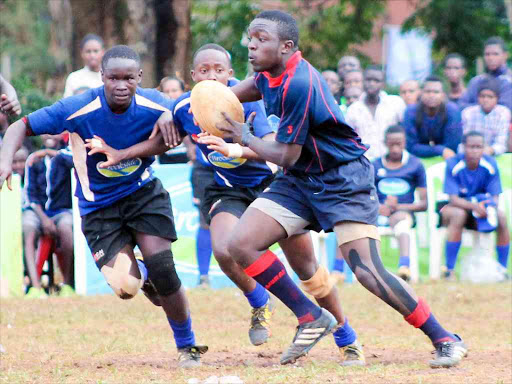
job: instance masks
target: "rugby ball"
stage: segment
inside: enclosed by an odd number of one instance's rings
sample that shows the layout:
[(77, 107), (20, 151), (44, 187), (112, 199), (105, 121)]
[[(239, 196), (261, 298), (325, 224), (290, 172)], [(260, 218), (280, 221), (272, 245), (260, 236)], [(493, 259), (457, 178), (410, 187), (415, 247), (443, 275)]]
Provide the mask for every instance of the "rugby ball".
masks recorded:
[(195, 119), (201, 129), (211, 134), (222, 138), (224, 133), (217, 128), (217, 124), (227, 125), (226, 120), (222, 114), (223, 111), (231, 118), (236, 121), (242, 123), (244, 122), (244, 113), (242, 105), (234, 93), (226, 86), (218, 81), (210, 80), (205, 80), (198, 83), (192, 90), (190, 98), (191, 109)]

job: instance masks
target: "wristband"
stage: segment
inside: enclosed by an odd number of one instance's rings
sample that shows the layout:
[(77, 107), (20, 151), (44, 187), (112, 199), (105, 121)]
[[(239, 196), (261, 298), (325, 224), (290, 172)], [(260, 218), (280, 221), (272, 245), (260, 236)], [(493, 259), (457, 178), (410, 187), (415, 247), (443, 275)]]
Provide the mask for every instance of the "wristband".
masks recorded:
[(241, 158), (243, 155), (243, 147), (238, 144), (233, 144), (229, 143), (231, 144), (227, 144), (228, 150), (228, 157), (237, 158)]

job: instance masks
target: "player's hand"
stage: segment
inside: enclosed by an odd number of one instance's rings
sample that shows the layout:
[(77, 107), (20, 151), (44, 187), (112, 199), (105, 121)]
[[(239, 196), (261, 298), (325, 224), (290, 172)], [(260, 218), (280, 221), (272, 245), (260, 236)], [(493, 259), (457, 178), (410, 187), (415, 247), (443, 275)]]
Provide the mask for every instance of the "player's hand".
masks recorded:
[(255, 112), (251, 113), (245, 124), (237, 122), (232, 119), (223, 111), (222, 114), (226, 120), (226, 124), (217, 124), (218, 129), (225, 133), (225, 138), (231, 138), (233, 142), (247, 146), (252, 138), (254, 137), (252, 130), (254, 120), (256, 116)]
[(379, 214), (383, 216), (388, 217), (391, 215), (391, 209), (386, 205), (380, 205), (379, 208)]
[(9, 99), (7, 95), (3, 93), (0, 97), (0, 111), (5, 113), (8, 115), (14, 115), (19, 116), (21, 113), (21, 106), (18, 100), (19, 99)]
[(203, 132), (198, 135), (198, 143), (207, 145), (207, 148), (220, 153), (225, 156), (229, 156), (229, 147), (227, 143), (221, 138), (210, 134), (206, 132)]
[(12, 162), (11, 162), (4, 164), (0, 164), (0, 191), (2, 190), (2, 186), (7, 179), (7, 186), (9, 190), (12, 190), (11, 182), (12, 170)]
[(455, 156), (456, 155), (454, 151), (449, 148), (445, 147), (442, 153), (442, 157), (446, 160), (450, 158)]
[(44, 234), (49, 236), (53, 236), (57, 234), (57, 229), (55, 224), (52, 219), (48, 218), (50, 217), (46, 217), (41, 220), (42, 229)]
[(485, 207), (485, 201), (483, 201), (476, 204), (473, 210), (474, 211), (476, 212), (479, 218), (486, 218), (487, 216), (487, 211)]
[(158, 134), (159, 130), (162, 134), (165, 143), (168, 147), (173, 148), (177, 146), (181, 143), (181, 137), (178, 131), (173, 122), (172, 112), (164, 112), (157, 121), (154, 126), (151, 134), (149, 138), (150, 139), (154, 138)]
[(124, 158), (121, 151), (113, 148), (106, 144), (106, 143), (101, 137), (94, 135), (92, 139), (86, 139), (85, 147), (89, 149), (88, 155), (93, 155), (97, 153), (103, 154), (107, 157), (107, 161), (103, 162), (98, 166), (101, 168), (107, 168), (107, 167), (119, 164)]
[(385, 201), (385, 205), (389, 207), (392, 211), (396, 210), (398, 205), (398, 201), (397, 197), (392, 195), (388, 195)]

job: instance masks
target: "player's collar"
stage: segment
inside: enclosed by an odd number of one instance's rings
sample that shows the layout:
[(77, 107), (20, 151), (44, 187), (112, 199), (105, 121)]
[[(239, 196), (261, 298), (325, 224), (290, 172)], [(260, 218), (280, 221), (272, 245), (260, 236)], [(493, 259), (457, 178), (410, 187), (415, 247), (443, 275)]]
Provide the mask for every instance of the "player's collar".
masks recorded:
[(270, 87), (276, 87), (282, 84), (283, 79), (285, 75), (291, 72), (294, 72), (296, 67), (302, 59), (301, 51), (296, 51), (289, 59), (286, 64), (286, 68), (284, 72), (280, 76), (276, 77), (272, 77), (268, 72), (263, 72), (263, 75), (268, 79)]
[[(410, 153), (406, 150), (403, 150), (401, 162), (401, 166), (403, 166), (408, 163), (410, 157)], [(386, 152), (382, 157), (382, 162), (385, 167), (389, 166), (388, 165), (387, 157), (388, 153)]]

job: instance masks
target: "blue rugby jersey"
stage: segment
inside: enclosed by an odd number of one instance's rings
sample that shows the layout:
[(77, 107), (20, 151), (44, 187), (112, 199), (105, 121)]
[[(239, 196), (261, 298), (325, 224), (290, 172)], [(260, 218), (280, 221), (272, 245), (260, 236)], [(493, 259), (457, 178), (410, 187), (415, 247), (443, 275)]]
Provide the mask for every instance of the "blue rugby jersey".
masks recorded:
[(444, 187), (444, 193), (451, 195), (455, 195), (469, 200), (473, 197), (479, 194), (488, 194), (496, 196), (502, 193), (501, 181), (497, 164), (493, 157), (487, 155), (483, 155), (477, 168), (473, 170), (467, 168), (464, 154), (460, 154), (447, 160)]
[(414, 195), (416, 188), (426, 188), (426, 174), (424, 166), (418, 158), (404, 150), (402, 157), (402, 166), (397, 169), (391, 169), (386, 167), (386, 160), (384, 156), (373, 161), (375, 176), (375, 183), (380, 204), (384, 204), (388, 195), (396, 196), (399, 204), (409, 204), (414, 202)]
[(50, 166), (49, 178), (48, 199), (45, 205), (46, 214), (51, 217), (65, 210), (68, 210), (72, 208), (71, 191), (71, 171), (73, 167), (73, 160), (71, 151), (68, 146), (67, 148), (61, 149), (51, 161)]
[(308, 62), (302, 58), (301, 51), (296, 51), (286, 63), (286, 69), (278, 78), (272, 78), (267, 72), (255, 73), (255, 84), (262, 96), (269, 119), (276, 117), (280, 119), (277, 133), (276, 140), (283, 143), (303, 145), (299, 160), (288, 170), (313, 173), (320, 173), (344, 163), (360, 157), (368, 148), (362, 144), (360, 138), (354, 130), (346, 124), (341, 111), (330, 92), (326, 82), (317, 70)]
[(31, 166), (25, 165), (24, 200), (24, 209), (30, 208), (30, 204), (38, 204), (44, 208), (48, 198), (48, 193), (49, 179), (51, 164), (51, 156), (45, 156), (45, 157)]
[[(193, 121), (193, 114), (189, 113), (190, 105), (190, 91), (177, 98), (173, 111), (174, 122), (182, 136), (189, 135), (197, 145), (201, 152), (202, 160), (207, 159), (210, 164), (214, 167), (215, 173), (215, 181), (220, 185), (230, 187), (236, 186), (247, 187), (253, 187), (261, 184), (261, 182), (272, 174), (272, 172), (265, 162), (237, 158), (227, 157), (215, 151), (208, 149), (207, 145), (201, 144), (196, 141), (196, 137), (201, 131), (200, 127), (195, 125)], [(256, 116), (254, 122), (254, 134), (259, 137), (263, 137), (272, 132), (263, 110), (257, 102), (242, 103), (246, 120), (252, 112), (256, 112)], [(231, 79), (227, 85), (231, 86), (235, 84)]]
[(43, 108), (27, 116), (30, 126), (34, 134), (58, 134), (68, 130), (73, 154), (73, 160), (78, 181), (75, 193), (79, 200), (80, 215), (85, 215), (95, 210), (111, 205), (118, 200), (134, 192), (153, 178), (150, 165), (154, 161), (154, 157), (139, 158), (126, 160), (117, 165), (104, 169), (98, 166), (107, 159), (103, 154), (88, 155), (85, 146), (85, 139), (89, 139), (96, 135), (104, 139), (107, 144), (116, 149), (123, 149), (148, 139), (155, 123), (163, 112), (170, 111), (172, 107), (172, 100), (165, 98), (158, 90), (138, 88), (129, 108), (122, 114), (114, 114), (106, 102), (103, 86), (88, 91), (82, 94), (60, 100), (51, 106)]

